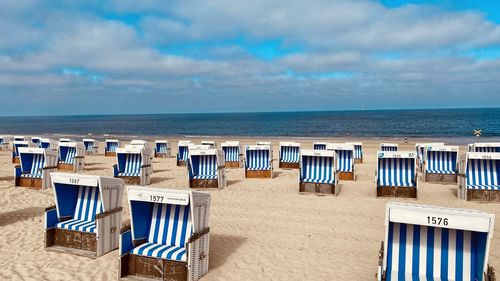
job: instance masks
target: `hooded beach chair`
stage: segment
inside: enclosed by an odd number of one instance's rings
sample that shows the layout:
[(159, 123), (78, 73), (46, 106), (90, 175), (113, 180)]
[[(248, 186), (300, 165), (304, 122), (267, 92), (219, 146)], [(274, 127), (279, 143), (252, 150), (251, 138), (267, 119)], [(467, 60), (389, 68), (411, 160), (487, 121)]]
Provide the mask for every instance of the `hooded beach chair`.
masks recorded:
[(162, 158), (169, 158), (171, 155), (171, 150), (170, 145), (167, 140), (156, 140), (155, 143), (155, 157)]
[(398, 151), (398, 144), (392, 143), (381, 143), (380, 146), (380, 151)]
[(458, 171), (457, 167), (459, 148), (458, 146), (430, 145), (425, 146), (426, 151), (424, 155), (423, 168), (423, 177), (426, 182), (447, 183), (457, 183), (457, 175)]
[(336, 152), (336, 161), (337, 159), (336, 167), (338, 172), (338, 176), (339, 180), (355, 180), (355, 175), (354, 152), (354, 147), (352, 144), (336, 143), (331, 143), (327, 145), (326, 150), (332, 150)]
[(26, 147), (20, 147), (19, 149), (20, 165), (15, 167), (15, 186), (28, 187), (36, 189), (42, 189), (50, 187), (51, 183), (49, 174), (57, 169), (57, 152), (49, 149)]
[(21, 136), (17, 135), (19, 136), (13, 136), (13, 140), (16, 141), (27, 141), (26, 137), (25, 136)]
[(128, 197), (130, 209), (131, 225), (122, 228), (120, 236), (119, 259), (119, 266), (118, 270), (119, 278), (130, 276), (157, 280), (196, 281), (208, 272), (209, 266), (209, 230), (210, 196), (208, 192), (128, 186)]
[(206, 149), (191, 149), (190, 147), (189, 154), (188, 168), (189, 184), (190, 188), (217, 188), (221, 189), (225, 187), (226, 183), (224, 159), (224, 154), (222, 150), (212, 148)]
[(18, 149), (22, 147), (30, 147), (30, 142), (26, 141), (13, 141), (12, 144), (12, 163), (17, 164), (21, 163), (20, 162)]
[(149, 151), (149, 153), (148, 153), (151, 159), (151, 164), (153, 160), (155, 153), (155, 148), (151, 145), (149, 141), (143, 140), (131, 140), (130, 144), (129, 145), (125, 145), (125, 147), (134, 147), (143, 148)]
[(119, 232), (122, 226), (122, 199), (124, 191), (123, 181), (114, 178), (88, 175), (64, 173), (51, 173), (52, 185), (56, 205), (45, 209), (45, 222), (44, 226), (45, 248), (49, 251), (67, 252), (93, 258), (99, 257), (117, 248), (119, 244)]
[(77, 172), (83, 170), (85, 165), (84, 160), (84, 153), (85, 149), (83, 143), (79, 142), (59, 142), (59, 149), (58, 153), (59, 157), (58, 166), (58, 170), (72, 171)]
[(500, 152), (500, 143), (474, 143), (473, 146), (473, 148), (471, 152)]
[(221, 149), (222, 149), (224, 153), (225, 165), (227, 168), (238, 168), (242, 166), (243, 154), (241, 153), (241, 149), (240, 142), (238, 141), (228, 141), (221, 143)]
[(189, 146), (191, 143), (191, 141), (179, 141), (178, 143), (177, 162), (177, 166), (186, 166), (187, 164), (188, 157), (189, 153)]
[(435, 280), (494, 281), (495, 277), (494, 271), (488, 264), (489, 251), (495, 223), (495, 215), (473, 210), (411, 204), (390, 203), (386, 205), (385, 228), (385, 240), (382, 244), (379, 256), (379, 264), (377, 276), (379, 281)]
[(97, 155), (98, 153), (98, 146), (96, 141), (94, 140), (96, 139), (83, 139), (83, 143), (85, 148), (85, 154), (88, 155)]
[(9, 151), (9, 146), (10, 138), (6, 136), (0, 136), (0, 151)]
[(500, 202), (500, 153), (476, 152), (470, 152), (466, 154), (466, 158), (460, 169), (459, 188), (458, 195), (459, 197), (468, 201), (491, 201)]
[(33, 147), (42, 147), (40, 146), (41, 144), (41, 138), (39, 137), (31, 137), (31, 141), (33, 145)]
[(378, 153), (376, 177), (376, 182), (377, 196), (388, 197), (417, 198), (417, 192), (418, 178), (416, 168), (416, 153), (412, 152), (398, 151), (400, 152), (388, 151), (379, 151)]
[(120, 147), (120, 141), (116, 139), (106, 139), (105, 142), (105, 156), (116, 156), (116, 149)]
[(245, 168), (245, 178), (273, 178), (273, 156), (272, 147), (268, 145), (246, 145)]
[(316, 150), (326, 150), (327, 144), (329, 143), (325, 142), (314, 142), (313, 145), (313, 149)]
[(47, 138), (41, 138), (40, 143), (40, 147), (45, 149), (58, 150), (58, 142), (57, 142), (54, 140)]
[(153, 172), (151, 159), (150, 154), (150, 150), (144, 148), (134, 147), (127, 147), (123, 148), (117, 148), (116, 153), (117, 164), (114, 165), (114, 176), (123, 179), (126, 184), (134, 184), (143, 186), (150, 184), (151, 176), (152, 172)]
[(292, 142), (280, 142), (279, 145), (279, 168), (284, 168), (299, 169), (300, 165), (300, 147), (301, 147), (300, 143)]
[(336, 164), (337, 164), (335, 151), (331, 150), (314, 150), (306, 149), (301, 151), (301, 158), (299, 176), (299, 192), (305, 192), (322, 193), (338, 195), (340, 189), (338, 183), (337, 171)]
[(424, 163), (426, 155), (426, 147), (429, 146), (443, 146), (446, 144), (442, 143), (417, 143), (416, 145), (415, 143), (417, 162), (419, 171), (422, 172), (424, 172)]
[(354, 163), (363, 163), (363, 146), (362, 142), (348, 142), (345, 144), (350, 144), (354, 146)]
[(214, 141), (206, 140), (202, 140), (201, 143), (201, 145), (207, 145), (211, 147), (209, 148), (215, 148), (216, 146), (216, 142)]

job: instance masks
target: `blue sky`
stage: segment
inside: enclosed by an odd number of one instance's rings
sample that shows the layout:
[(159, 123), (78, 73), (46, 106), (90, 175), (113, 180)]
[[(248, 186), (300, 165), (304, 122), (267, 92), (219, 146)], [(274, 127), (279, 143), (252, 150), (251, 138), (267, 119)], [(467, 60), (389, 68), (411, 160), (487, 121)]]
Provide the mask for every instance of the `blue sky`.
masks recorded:
[(475, 107), (500, 107), (500, 1), (480, 0), (442, 1), (366, 0), (258, 1), (238, 2), (227, 0), (200, 1), (186, 0), (169, 2), (150, 0), (139, 1), (127, 0), (49, 1), (20, 0), (0, 2), (0, 78), (0, 115), (35, 115), (271, 111)]

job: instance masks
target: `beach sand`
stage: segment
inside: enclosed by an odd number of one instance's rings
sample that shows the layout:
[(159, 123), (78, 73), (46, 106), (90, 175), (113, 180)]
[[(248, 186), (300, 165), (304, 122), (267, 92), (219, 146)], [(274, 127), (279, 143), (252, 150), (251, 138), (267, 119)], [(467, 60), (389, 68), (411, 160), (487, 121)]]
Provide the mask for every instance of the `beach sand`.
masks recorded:
[[(284, 170), (278, 168), (278, 141), (274, 140), (274, 157), (275, 177), (271, 179), (244, 179), (244, 169), (226, 169), (228, 185), (223, 191), (211, 190), (212, 200), (210, 219), (210, 270), (203, 280), (374, 280), (377, 269), (378, 251), (385, 232), (384, 220), (386, 203), (394, 201), (476, 209), (497, 214), (500, 210), (500, 204), (466, 202), (457, 198), (456, 185), (445, 185), (420, 183), (417, 199), (378, 199), (375, 192), (374, 177), (376, 166), (376, 154), (380, 140), (364, 140), (364, 163), (356, 165), (356, 182), (340, 181), (341, 190), (338, 197), (330, 196), (302, 195), (298, 194), (298, 170)], [(96, 260), (72, 255), (45, 251), (43, 243), (43, 210), (54, 203), (53, 193), (51, 189), (39, 191), (13, 186), (13, 166), (10, 162), (10, 152), (0, 152), (0, 280), (117, 280), (118, 252), (114, 251)], [(188, 184), (186, 167), (176, 167), (175, 157), (167, 159), (155, 159), (151, 186), (163, 188), (187, 188)], [(86, 168), (83, 173), (112, 176), (112, 167), (115, 161), (115, 157), (85, 156)], [(500, 270), (500, 233), (493, 236), (489, 258), (489, 264)], [(400, 144), (400, 150), (414, 150), (414, 143)], [(124, 195), (124, 219), (128, 220), (130, 212)], [(312, 141), (301, 140), (303, 148), (312, 148)], [(171, 142), (173, 157), (176, 152), (176, 142)], [(255, 143), (254, 139), (245, 139), (242, 144)]]

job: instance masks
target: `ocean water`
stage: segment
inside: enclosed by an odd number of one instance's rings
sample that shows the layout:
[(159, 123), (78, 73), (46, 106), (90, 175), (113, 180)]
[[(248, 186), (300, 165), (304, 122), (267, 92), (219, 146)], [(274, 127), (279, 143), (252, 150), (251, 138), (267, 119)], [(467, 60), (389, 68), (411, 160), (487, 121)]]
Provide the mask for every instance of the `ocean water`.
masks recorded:
[(123, 136), (129, 135), (134, 136), (142, 135), (155, 136), (219, 136), (306, 137), (342, 137), (437, 138), (472, 138), (474, 129), (481, 129), (485, 138), (500, 138), (500, 108), (493, 109), (459, 109), (403, 110), (353, 111), (250, 113), (190, 114), (136, 115), (53, 116), (47, 117), (0, 117), (0, 134), (42, 134), (101, 135), (105, 134)]

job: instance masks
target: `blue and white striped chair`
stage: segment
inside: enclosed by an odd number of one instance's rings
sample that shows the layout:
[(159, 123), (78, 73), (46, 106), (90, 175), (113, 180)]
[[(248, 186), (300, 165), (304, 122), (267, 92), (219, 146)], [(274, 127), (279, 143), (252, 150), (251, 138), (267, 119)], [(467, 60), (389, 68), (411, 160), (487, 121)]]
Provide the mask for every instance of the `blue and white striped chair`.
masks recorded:
[(379, 281), (434, 280), (460, 280), (489, 281), (495, 280), (494, 271), (488, 265), (489, 246), (493, 233), (495, 215), (472, 210), (458, 209), (412, 204), (390, 203), (386, 207), (386, 215), (385, 222), (386, 228), (385, 241), (382, 245), (379, 257), (379, 266), (377, 276)]
[(31, 137), (31, 141), (33, 145), (33, 147), (40, 147), (41, 139), (40, 137)]
[(355, 176), (354, 151), (354, 146), (351, 144), (333, 143), (327, 144), (327, 150), (331, 150), (336, 152), (338, 176), (340, 180), (355, 180)]
[(58, 165), (58, 169), (63, 170), (67, 170), (76, 172), (80, 171), (84, 169), (84, 153), (85, 149), (83, 143), (77, 142), (59, 142), (59, 149), (58, 153), (59, 157)]
[(20, 162), (18, 149), (22, 147), (30, 147), (30, 143), (27, 141), (13, 141), (12, 146), (12, 163), (19, 164)]
[(465, 176), (459, 183), (459, 196), (465, 200), (482, 201), (493, 201), (500, 202), (500, 153), (472, 152), (467, 153), (464, 167), (464, 171), (460, 172)]
[[(137, 274), (142, 277), (166, 280), (167, 276), (172, 277), (172, 267), (177, 274), (175, 280), (196, 281), (208, 272), (209, 242), (209, 230), (210, 194), (205, 192), (128, 186), (128, 197), (130, 209), (131, 223), (130, 227), (123, 228), (120, 235), (119, 260), (119, 278)], [(146, 269), (151, 264), (163, 264), (154, 271)], [(180, 276), (185, 276), (183, 280)]]
[(0, 136), (0, 151), (7, 151), (9, 146), (9, 142), (8, 137), (2, 136)]
[(192, 188), (217, 188), (221, 189), (225, 187), (226, 183), (224, 167), (224, 159), (223, 150), (211, 149), (190, 149), (188, 165), (189, 186)]
[(245, 178), (273, 178), (273, 168), (272, 151), (272, 147), (268, 145), (246, 145), (245, 170)]
[(97, 155), (98, 153), (98, 149), (97, 142), (93, 139), (83, 139), (83, 143), (85, 148), (85, 154), (88, 155)]
[(398, 144), (392, 143), (381, 143), (380, 146), (380, 151), (398, 151)]
[(189, 154), (189, 146), (191, 145), (191, 141), (179, 141), (178, 144), (177, 162), (177, 166), (183, 166), (187, 165), (187, 162)]
[(307, 149), (301, 151), (301, 159), (299, 175), (299, 192), (310, 192), (334, 194), (337, 195), (340, 190), (338, 183), (336, 160), (336, 155), (335, 151), (329, 150), (313, 150)]
[(470, 152), (500, 152), (500, 143), (474, 143), (473, 146), (473, 150)]
[(170, 157), (171, 153), (170, 145), (169, 144), (167, 140), (156, 140), (155, 143), (155, 157), (161, 158), (165, 158)]
[(326, 150), (327, 144), (329, 143), (323, 142), (314, 142), (313, 145), (313, 149), (316, 150)]
[(26, 137), (24, 136), (13, 136), (13, 140), (16, 141), (20, 142), (27, 141)]
[(55, 141), (48, 138), (42, 138), (40, 142), (40, 148), (56, 150), (58, 150), (58, 143)]
[(221, 142), (221, 147), (224, 153), (225, 165), (225, 167), (230, 168), (237, 168), (241, 167), (242, 163), (242, 159), (243, 159), (241, 151), (240, 142), (238, 141), (227, 141), (222, 143)]
[(19, 147), (20, 165), (15, 167), (15, 185), (18, 186), (40, 189), (48, 188), (51, 184), (50, 179), (50, 172), (57, 170), (57, 153), (56, 151), (39, 148)]
[(105, 142), (105, 156), (116, 156), (116, 151), (120, 146), (120, 141), (116, 139), (106, 139)]
[(443, 146), (446, 144), (442, 143), (416, 143), (415, 146), (417, 155), (416, 155), (418, 163), (418, 167), (420, 172), (424, 172), (425, 169), (424, 166), (426, 155), (426, 150), (428, 146), (433, 147), (439, 146)]
[(122, 179), (128, 184), (148, 185), (150, 183), (152, 171), (151, 159), (150, 154), (150, 150), (144, 148), (132, 147), (127, 147), (123, 148), (118, 148), (116, 151), (117, 164), (114, 165), (114, 176)]
[(123, 181), (107, 177), (62, 173), (52, 173), (52, 184), (55, 200), (55, 206), (45, 209), (45, 246), (47, 250), (62, 251), (67, 251), (94, 258), (98, 257), (118, 248), (119, 238), (118, 234), (122, 224), (122, 200), (124, 189)]
[(416, 169), (416, 152), (384, 152), (380, 151), (378, 154), (376, 178), (377, 196), (402, 197), (416, 198), (417, 192), (418, 179)]
[(424, 164), (424, 177), (425, 181), (444, 183), (457, 183), (457, 175), (458, 171), (457, 166), (458, 160), (459, 146), (441, 146), (433, 145), (431, 146), (427, 145), (426, 149)]
[(300, 163), (300, 147), (301, 147), (300, 143), (292, 142), (280, 142), (279, 145), (280, 145), (279, 156), (279, 167), (282, 168), (286, 168), (299, 169)]
[(363, 163), (363, 146), (362, 142), (348, 142), (345, 144), (350, 144), (354, 146), (354, 159), (355, 163)]

